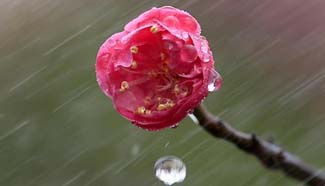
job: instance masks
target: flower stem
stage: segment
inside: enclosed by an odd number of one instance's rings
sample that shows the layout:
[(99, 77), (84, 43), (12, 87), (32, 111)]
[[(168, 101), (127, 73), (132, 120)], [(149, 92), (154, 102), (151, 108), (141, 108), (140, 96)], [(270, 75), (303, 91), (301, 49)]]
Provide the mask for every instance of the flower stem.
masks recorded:
[(195, 109), (193, 114), (195, 115), (199, 122), (199, 125), (216, 138), (220, 138), (232, 143), (238, 147), (241, 150), (256, 157), (265, 167), (274, 170), (280, 170), (284, 172), (287, 176), (303, 182), (307, 185), (312, 186), (325, 186), (325, 175), (320, 171), (305, 163), (296, 156), (288, 152), (279, 146), (270, 142), (264, 140), (258, 137), (254, 134), (250, 134), (242, 132), (232, 127), (227, 123), (223, 121), (217, 117), (213, 115), (202, 105), (201, 105)]

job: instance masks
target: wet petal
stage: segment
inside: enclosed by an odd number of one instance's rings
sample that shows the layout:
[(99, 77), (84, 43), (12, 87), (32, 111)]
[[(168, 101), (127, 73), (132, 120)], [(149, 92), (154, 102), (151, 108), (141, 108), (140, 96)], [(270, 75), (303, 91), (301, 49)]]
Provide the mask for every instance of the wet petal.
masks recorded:
[(185, 12), (172, 7), (163, 7), (161, 8), (154, 8), (144, 13), (134, 20), (125, 26), (125, 31), (114, 35), (103, 44), (98, 53), (96, 66), (97, 78), (99, 85), (105, 94), (112, 99), (115, 107), (120, 114), (139, 127), (150, 130), (158, 130), (176, 125), (206, 97), (209, 89), (217, 90), (221, 84), (221, 76), (214, 70), (212, 53), (205, 38), (200, 36), (200, 26), (192, 16)]

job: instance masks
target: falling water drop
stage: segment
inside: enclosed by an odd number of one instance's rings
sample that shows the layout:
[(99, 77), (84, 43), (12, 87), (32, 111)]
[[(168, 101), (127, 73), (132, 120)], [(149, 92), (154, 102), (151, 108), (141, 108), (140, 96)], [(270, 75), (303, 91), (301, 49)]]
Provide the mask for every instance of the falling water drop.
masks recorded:
[(218, 72), (217, 73), (214, 69), (211, 71), (208, 87), (208, 91), (211, 92), (217, 91), (221, 86), (222, 84), (222, 79)]
[(182, 182), (185, 179), (186, 175), (186, 169), (185, 165), (182, 161), (182, 160), (174, 156), (165, 156), (160, 158), (155, 162), (154, 169), (156, 177), (163, 182), (164, 182), (165, 185), (171, 185), (178, 182)]

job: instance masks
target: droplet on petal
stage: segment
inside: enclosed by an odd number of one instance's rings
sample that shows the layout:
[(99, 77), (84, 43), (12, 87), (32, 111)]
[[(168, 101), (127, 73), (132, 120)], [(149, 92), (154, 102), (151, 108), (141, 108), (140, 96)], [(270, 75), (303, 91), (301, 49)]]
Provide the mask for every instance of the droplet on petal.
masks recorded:
[(209, 62), (210, 60), (210, 56), (208, 48), (204, 42), (200, 43), (202, 44), (201, 49), (201, 50), (203, 54), (203, 60), (202, 58), (203, 62)]
[(182, 61), (188, 62), (190, 63), (196, 60), (196, 59), (198, 55), (196, 49), (193, 45), (184, 45), (180, 52), (180, 56)]
[(164, 18), (163, 21), (164, 24), (169, 27), (177, 28), (179, 27), (179, 23), (178, 19), (174, 16), (168, 16)]
[(182, 26), (184, 26), (184, 29), (185, 27), (188, 31), (195, 32), (200, 31), (198, 28), (198, 27), (197, 23), (193, 20), (194, 19), (190, 17), (186, 17), (186, 18), (181, 20)]
[(220, 75), (213, 69), (210, 74), (208, 87), (208, 91), (211, 92), (217, 91), (221, 86), (222, 84), (222, 79)]
[(207, 62), (206, 63), (210, 61), (210, 56), (206, 55), (204, 55), (203, 58), (203, 62)]
[(184, 40), (187, 40), (189, 38), (189, 34), (186, 32), (182, 32), (182, 34), (181, 35)]
[(167, 185), (171, 185), (178, 182), (182, 182), (185, 179), (186, 175), (186, 169), (185, 165), (182, 161), (182, 160), (174, 156), (164, 156), (166, 157), (162, 157), (157, 160), (154, 166), (154, 169), (156, 177)]
[(208, 53), (208, 47), (203, 45), (201, 48), (201, 49), (203, 53)]

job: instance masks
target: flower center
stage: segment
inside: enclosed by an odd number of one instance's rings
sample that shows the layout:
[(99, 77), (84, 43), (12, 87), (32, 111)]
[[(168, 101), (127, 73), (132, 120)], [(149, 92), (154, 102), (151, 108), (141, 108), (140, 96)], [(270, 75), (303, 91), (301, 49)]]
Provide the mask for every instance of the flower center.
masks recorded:
[[(180, 60), (185, 60), (187, 67), (193, 64), (188, 64), (195, 61), (197, 54), (193, 52), (195, 50), (193, 46), (189, 44), (179, 44), (182, 42), (172, 38), (162, 39), (166, 36), (162, 35), (159, 27), (155, 25), (148, 29), (149, 32), (144, 34), (151, 35), (147, 41), (139, 44), (131, 45), (129, 49), (132, 55), (132, 61), (129, 67), (122, 67), (125, 79), (120, 83), (120, 93), (123, 94), (127, 91), (135, 98), (137, 103), (133, 112), (139, 115), (149, 115), (159, 111), (160, 112), (167, 111), (171, 109), (183, 99), (191, 93), (191, 84), (185, 83), (183, 82), (189, 79), (178, 74), (180, 72), (174, 70), (179, 68), (182, 73), (182, 66), (177, 66)], [(181, 49), (182, 46), (185, 49)]]

